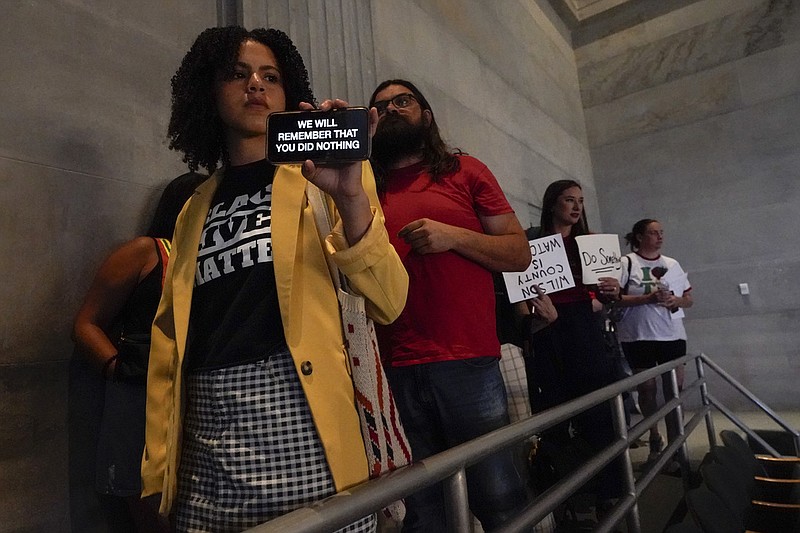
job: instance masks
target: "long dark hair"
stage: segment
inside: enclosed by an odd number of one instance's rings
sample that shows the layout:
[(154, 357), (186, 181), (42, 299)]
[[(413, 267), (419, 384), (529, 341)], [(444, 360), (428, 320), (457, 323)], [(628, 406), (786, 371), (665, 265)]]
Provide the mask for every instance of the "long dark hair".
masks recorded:
[[(577, 187), (582, 190), (581, 184), (576, 181), (567, 179), (553, 182), (548, 186), (543, 196), (542, 207), (540, 218), (541, 235), (548, 235), (554, 233), (553, 216), (554, 208), (559, 197), (566, 190), (573, 187)], [(589, 234), (588, 223), (586, 217), (585, 210), (581, 210), (581, 219), (571, 227), (570, 234), (572, 237)]]
[(149, 228), (146, 235), (150, 237), (172, 239), (178, 215), (186, 202), (190, 198), (194, 191), (209, 176), (195, 172), (189, 172), (179, 176), (171, 181), (165, 188), (161, 195)]
[(625, 240), (632, 251), (638, 250), (641, 244), (641, 237), (644, 233), (648, 225), (658, 221), (654, 219), (645, 218), (640, 220), (635, 223), (631, 231), (624, 236)]
[(217, 80), (232, 76), (242, 42), (249, 40), (256, 41), (268, 47), (276, 57), (283, 79), (287, 110), (298, 110), (300, 102), (314, 103), (313, 93), (310, 87), (308, 74), (302, 58), (289, 37), (278, 29), (255, 29), (250, 31), (238, 26), (207, 28), (196, 39), (171, 81), (172, 89), (172, 111), (168, 128), (169, 148), (185, 153), (184, 160), (193, 172), (202, 167), (212, 173), (220, 161), (226, 165), (229, 159), (225, 142), (224, 127), (217, 111), (215, 85)]
[[(422, 153), (423, 153), (422, 161), (434, 182), (440, 182), (443, 176), (458, 171), (460, 167), (460, 162), (457, 156), (464, 153), (459, 149), (452, 149), (443, 141), (432, 109), (428, 101), (416, 86), (407, 80), (399, 79), (389, 79), (380, 83), (373, 92), (369, 102), (369, 107), (374, 106), (376, 95), (390, 85), (399, 85), (408, 89), (413, 95), (423, 110), (429, 111), (431, 118), (430, 124), (427, 129), (427, 133), (423, 141)], [(388, 169), (383, 169), (373, 161), (373, 167), (375, 167), (376, 178), (382, 183)]]

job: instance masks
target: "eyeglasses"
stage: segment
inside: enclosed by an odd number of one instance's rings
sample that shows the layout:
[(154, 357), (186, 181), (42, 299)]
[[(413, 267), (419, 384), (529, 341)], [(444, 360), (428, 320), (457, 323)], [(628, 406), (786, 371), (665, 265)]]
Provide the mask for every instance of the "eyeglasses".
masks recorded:
[(377, 110), (379, 115), (382, 115), (386, 113), (390, 102), (396, 109), (404, 109), (411, 105), (412, 103), (417, 101), (416, 97), (411, 93), (401, 93), (387, 100), (377, 101), (372, 104)]
[(654, 236), (659, 236), (663, 237), (664, 235), (664, 231), (662, 230), (649, 230), (645, 231), (646, 236), (647, 235)]

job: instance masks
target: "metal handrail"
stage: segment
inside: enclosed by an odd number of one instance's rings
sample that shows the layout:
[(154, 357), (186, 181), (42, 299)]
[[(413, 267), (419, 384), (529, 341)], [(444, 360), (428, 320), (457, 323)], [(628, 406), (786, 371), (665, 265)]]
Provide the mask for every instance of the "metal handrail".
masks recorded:
[[(751, 400), (799, 441), (800, 434), (704, 354), (686, 356), (641, 372), (583, 396), (497, 430), (371, 481), (366, 482), (307, 507), (299, 509), (248, 530), (248, 533), (329, 533), (347, 525), (427, 486), (444, 481), (448, 504), (448, 523), (453, 531), (464, 531), (470, 520), (466, 489), (465, 469), (490, 455), (520, 442), (601, 403), (611, 400), (616, 439), (581, 466), (540, 495), (517, 516), (497, 531), (506, 532), (519, 531), (539, 522), (612, 461), (621, 456), (626, 491), (595, 531), (610, 531), (625, 517), (630, 533), (640, 532), (638, 498), (674, 454), (681, 466), (684, 483), (688, 488), (689, 469), (686, 439), (705, 417), (710, 447), (715, 444), (711, 408), (715, 407), (738, 425), (737, 419), (708, 392), (704, 369), (704, 363)], [(665, 393), (670, 399), (657, 411), (629, 429), (625, 424), (622, 394), (649, 380), (666, 373), (670, 375), (669, 391)], [(659, 420), (670, 416), (680, 433), (641, 474), (634, 480), (629, 446)], [(696, 361), (698, 377), (679, 393), (675, 368), (692, 360)], [(683, 421), (683, 406), (690, 396), (696, 395), (699, 390), (703, 405), (685, 425)], [(766, 447), (774, 455), (779, 455), (775, 450)]]
[[(705, 363), (727, 382), (779, 425), (787, 432), (791, 434), (794, 442), (795, 453), (800, 454), (800, 432), (793, 428), (768, 406), (748, 390), (737, 380), (723, 369), (716, 363), (703, 354), (701, 354), (697, 364)], [(741, 429), (768, 451), (773, 456), (778, 456), (782, 455), (778, 452), (745, 424), (729, 410), (711, 395), (706, 393), (709, 401), (723, 413), (728, 418)]]

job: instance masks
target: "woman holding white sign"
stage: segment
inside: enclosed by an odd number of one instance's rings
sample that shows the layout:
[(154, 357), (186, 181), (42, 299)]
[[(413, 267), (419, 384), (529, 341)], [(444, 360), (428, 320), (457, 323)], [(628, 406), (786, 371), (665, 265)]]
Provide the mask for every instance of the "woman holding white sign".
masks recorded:
[[(604, 340), (602, 318), (593, 309), (593, 299), (609, 302), (619, 299), (620, 287), (616, 278), (602, 276), (597, 285), (585, 285), (582, 281), (582, 270), (576, 236), (590, 234), (583, 206), (584, 198), (580, 184), (572, 180), (560, 180), (550, 184), (544, 194), (540, 228), (530, 228), (527, 233), (529, 240), (558, 233), (562, 236), (575, 286), (548, 294), (557, 311), (558, 318), (549, 326), (531, 335), (532, 355), (526, 361), (532, 410), (536, 412), (556, 406), (610, 384), (614, 379), (611, 349)], [(610, 444), (614, 437), (610, 406), (602, 404), (544, 432), (542, 438), (544, 444), (565, 445), (571, 444), (569, 426), (596, 452)], [(621, 480), (619, 469), (613, 463), (598, 475), (596, 489), (599, 509), (607, 506), (609, 499), (620, 496)]]
[[(622, 283), (624, 290), (620, 306), (627, 307), (623, 319), (617, 323), (618, 334), (625, 354), (634, 372), (639, 372), (686, 355), (686, 334), (680, 309), (692, 306), (691, 288), (686, 274), (677, 261), (660, 253), (663, 242), (663, 227), (656, 219), (641, 219), (625, 237), (633, 253), (628, 254), (623, 258)], [(642, 414), (647, 417), (658, 409), (656, 378), (643, 383), (637, 387)], [(664, 441), (656, 424), (650, 430), (649, 440), (650, 454), (647, 461), (653, 461), (663, 449)], [(676, 369), (678, 388), (682, 389), (684, 377), (684, 367), (679, 365)], [(669, 390), (669, 375), (662, 375), (663, 391)], [(675, 430), (667, 423), (667, 433), (670, 440), (674, 437)]]

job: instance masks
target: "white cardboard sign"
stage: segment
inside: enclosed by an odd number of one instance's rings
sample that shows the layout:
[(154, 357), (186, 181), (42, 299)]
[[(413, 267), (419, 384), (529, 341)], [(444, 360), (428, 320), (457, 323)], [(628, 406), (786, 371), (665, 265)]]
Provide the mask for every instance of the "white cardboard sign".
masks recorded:
[(570, 269), (562, 236), (560, 234), (556, 234), (529, 241), (531, 253), (531, 263), (528, 269), (523, 272), (504, 272), (503, 275), (510, 302), (513, 303), (537, 297), (534, 286), (539, 285), (545, 293), (551, 293), (576, 286)]
[(587, 284), (597, 284), (600, 277), (611, 277), (621, 280), (621, 256), (618, 235), (614, 234), (592, 234), (575, 237), (578, 245), (582, 272), (582, 283)]

